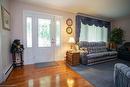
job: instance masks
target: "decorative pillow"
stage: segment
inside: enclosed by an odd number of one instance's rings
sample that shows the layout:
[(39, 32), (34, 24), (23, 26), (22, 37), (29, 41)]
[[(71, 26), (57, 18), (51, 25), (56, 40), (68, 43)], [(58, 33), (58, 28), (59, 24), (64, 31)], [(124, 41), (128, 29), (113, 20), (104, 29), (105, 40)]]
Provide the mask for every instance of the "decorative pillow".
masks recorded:
[(93, 53), (93, 50), (89, 50), (88, 52), (89, 54)]
[(88, 51), (88, 49), (84, 47), (83, 47), (79, 49), (83, 51)]
[(88, 48), (89, 50), (88, 49), (89, 54), (94, 53), (96, 53), (96, 47), (92, 47)]

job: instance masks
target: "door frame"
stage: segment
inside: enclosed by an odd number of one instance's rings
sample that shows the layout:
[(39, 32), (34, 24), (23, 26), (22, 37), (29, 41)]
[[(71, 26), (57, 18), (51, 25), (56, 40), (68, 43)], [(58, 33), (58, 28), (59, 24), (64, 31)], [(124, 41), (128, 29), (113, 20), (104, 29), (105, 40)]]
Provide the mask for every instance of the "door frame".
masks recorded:
[[(32, 17), (32, 23), (34, 19), (33, 20), (33, 15), (29, 15), (29, 12), (32, 12), (30, 11), (23, 11), (23, 41), (24, 49), (28, 48), (27, 47), (27, 43), (26, 32), (26, 17), (28, 16)], [(24, 64), (25, 65), (30, 64), (34, 64), (34, 58), (32, 56), (32, 60), (28, 61), (27, 58), (25, 60), (25, 49), (24, 52), (23, 56)], [(27, 49), (33, 50), (33, 48), (31, 47)], [(33, 28), (33, 26), (31, 27)], [(33, 30), (34, 29), (32, 29), (32, 30)], [(32, 32), (33, 34), (33, 31)], [(33, 37), (33, 36), (32, 35), (32, 37)], [(33, 45), (33, 44), (32, 43), (32, 45)], [(26, 63), (26, 61), (27, 61), (27, 62)]]
[[(25, 49), (27, 48), (27, 44), (26, 41), (27, 43), (26, 36), (26, 24), (25, 20), (26, 22), (25, 18), (26, 20), (26, 15), (29, 14), (31, 14), (32, 12), (33, 15), (30, 15), (33, 17), (34, 13), (35, 14), (44, 15), (48, 15), (49, 17), (49, 15), (54, 17), (58, 16), (58, 15), (49, 14), (45, 12), (44, 14), (44, 12), (40, 12), (28, 10), (23, 10), (23, 42)], [(60, 46), (58, 47), (55, 46), (54, 49), (54, 54), (53, 52), (54, 57), (54, 61), (57, 61), (56, 57), (55, 59), (56, 55), (55, 52), (57, 49), (57, 47), (60, 51), (61, 49), (62, 42), (61, 37), (61, 33), (62, 33), (60, 29)], [(32, 60), (31, 59), (28, 63), (24, 63), (24, 65), (29, 64), (34, 64), (35, 62), (33, 61), (35, 61), (33, 57)], [(60, 17), (60, 18), (59, 18), (61, 23), (62, 23), (61, 19), (63, 17), (59, 16)], [(25, 56), (23, 56), (24, 61), (25, 60)], [(52, 20), (53, 21), (55, 21), (55, 18)], [(35, 18), (31, 19), (34, 20), (34, 19)], [(60, 26), (62, 29), (61, 25)], [(32, 31), (33, 33), (33, 28)], [(56, 22), (52, 22), (54, 23)], [(30, 49), (29, 47), (28, 49)], [(32, 20), (32, 22), (33, 22), (33, 21)], [(32, 36), (33, 38), (33, 35)], [(55, 35), (55, 37), (56, 37), (56, 36)], [(38, 39), (37, 38), (37, 40), (38, 40)], [(55, 42), (55, 44), (56, 44), (56, 43)], [(61, 53), (60, 52), (60, 54), (61, 54)]]

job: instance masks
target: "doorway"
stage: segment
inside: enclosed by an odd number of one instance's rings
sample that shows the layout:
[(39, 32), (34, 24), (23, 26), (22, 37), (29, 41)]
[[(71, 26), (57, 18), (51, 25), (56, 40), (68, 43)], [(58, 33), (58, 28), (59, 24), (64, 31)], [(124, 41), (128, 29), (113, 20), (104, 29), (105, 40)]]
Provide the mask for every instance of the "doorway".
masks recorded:
[(24, 23), (23, 21), (24, 25), (24, 40), (23, 40), (25, 48), (24, 55), (24, 64), (31, 64), (43, 62), (48, 62), (55, 61), (55, 54), (56, 48), (60, 46), (60, 36), (61, 20), (60, 22), (61, 18), (61, 17), (56, 16), (47, 14), (40, 13), (34, 12), (24, 12), (24, 18), (23, 16)]

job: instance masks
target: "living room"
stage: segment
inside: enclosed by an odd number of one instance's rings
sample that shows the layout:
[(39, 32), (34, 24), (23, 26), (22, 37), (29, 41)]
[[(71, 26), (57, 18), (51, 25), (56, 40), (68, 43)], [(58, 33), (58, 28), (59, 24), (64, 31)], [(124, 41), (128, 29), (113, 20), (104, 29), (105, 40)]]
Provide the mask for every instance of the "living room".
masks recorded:
[[(130, 70), (126, 65), (130, 66), (129, 61), (129, 50), (130, 34), (129, 36), (130, 28), (130, 13), (129, 9), (130, 1), (128, 0), (108, 0), (110, 1), (102, 0), (90, 0), (83, 0), (79, 1), (69, 0), (64, 1), (58, 0), (50, 1), (52, 0), (0, 0), (1, 9), (0, 12), (0, 83), (0, 87), (57, 87), (120, 87), (130, 87)], [(127, 72), (123, 71), (127, 74), (127, 80), (120, 76), (118, 83), (117, 81), (117, 77), (115, 77), (116, 72), (115, 68), (120, 68), (121, 66), (127, 67)], [(126, 81), (124, 83), (122, 79)]]

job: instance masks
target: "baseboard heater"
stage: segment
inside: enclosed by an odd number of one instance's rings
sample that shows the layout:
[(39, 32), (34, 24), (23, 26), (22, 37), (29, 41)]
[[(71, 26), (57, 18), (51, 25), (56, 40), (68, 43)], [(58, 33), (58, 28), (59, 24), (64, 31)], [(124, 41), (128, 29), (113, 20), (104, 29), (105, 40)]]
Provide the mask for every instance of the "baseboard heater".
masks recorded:
[(10, 71), (13, 66), (13, 63), (5, 73), (5, 75)]
[(4, 77), (4, 81), (7, 79), (11, 72), (13, 68), (13, 64), (11, 65), (10, 66), (4, 74), (5, 76)]

